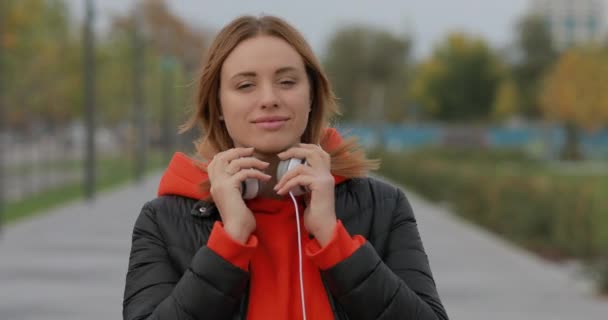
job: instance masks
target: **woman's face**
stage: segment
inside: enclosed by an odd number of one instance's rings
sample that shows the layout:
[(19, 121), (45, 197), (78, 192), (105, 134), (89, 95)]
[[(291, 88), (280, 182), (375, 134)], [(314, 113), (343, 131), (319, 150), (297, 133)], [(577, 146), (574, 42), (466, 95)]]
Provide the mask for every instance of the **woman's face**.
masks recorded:
[(264, 154), (275, 154), (287, 149), (300, 141), (301, 136), (305, 131), (311, 106), (310, 87), (303, 60), (297, 51), (285, 41), (277, 37), (267, 36), (257, 36), (243, 41), (228, 55), (222, 67), (220, 77), (220, 98), (221, 110), (228, 132), (236, 147), (254, 147), (256, 152)]

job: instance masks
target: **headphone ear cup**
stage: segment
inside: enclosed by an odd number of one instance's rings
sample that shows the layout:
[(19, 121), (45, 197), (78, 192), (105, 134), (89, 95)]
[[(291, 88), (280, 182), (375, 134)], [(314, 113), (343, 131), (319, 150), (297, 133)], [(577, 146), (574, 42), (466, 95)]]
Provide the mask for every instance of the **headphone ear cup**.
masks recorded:
[(287, 171), (291, 170), (300, 165), (306, 164), (305, 159), (291, 158), (290, 159), (281, 161), (280, 162), (277, 168), (277, 181), (281, 180), (283, 176)]
[(253, 199), (258, 195), (259, 189), (259, 181), (256, 179), (249, 178), (242, 182), (241, 188), (242, 198), (248, 200)]
[[(277, 181), (280, 181), (286, 172), (295, 168), (301, 165), (306, 165), (305, 159), (292, 158), (290, 159), (281, 161), (277, 168)], [(307, 192), (307, 190), (301, 186), (296, 186), (289, 191), (295, 196), (299, 196)]]

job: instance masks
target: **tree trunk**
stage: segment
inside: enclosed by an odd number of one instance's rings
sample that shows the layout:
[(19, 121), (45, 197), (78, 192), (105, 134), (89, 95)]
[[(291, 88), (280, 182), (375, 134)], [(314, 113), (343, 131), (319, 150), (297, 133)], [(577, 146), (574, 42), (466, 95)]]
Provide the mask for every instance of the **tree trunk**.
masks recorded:
[(564, 160), (577, 161), (583, 159), (583, 155), (580, 148), (580, 130), (575, 124), (571, 123), (567, 123), (565, 126), (566, 134), (566, 140), (562, 151), (561, 158)]

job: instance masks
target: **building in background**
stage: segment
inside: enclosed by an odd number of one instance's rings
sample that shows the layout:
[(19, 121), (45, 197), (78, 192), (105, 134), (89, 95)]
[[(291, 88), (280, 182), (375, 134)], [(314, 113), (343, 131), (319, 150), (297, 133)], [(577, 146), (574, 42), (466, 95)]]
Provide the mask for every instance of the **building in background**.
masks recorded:
[(606, 3), (608, 0), (531, 0), (532, 11), (546, 18), (556, 44), (559, 49), (563, 49), (572, 45), (606, 41), (606, 28), (605, 23), (606, 11)]

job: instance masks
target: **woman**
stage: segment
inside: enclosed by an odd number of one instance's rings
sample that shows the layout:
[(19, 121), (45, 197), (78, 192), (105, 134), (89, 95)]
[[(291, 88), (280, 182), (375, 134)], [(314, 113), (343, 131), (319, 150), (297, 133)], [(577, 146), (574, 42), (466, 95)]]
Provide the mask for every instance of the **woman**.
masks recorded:
[[(190, 158), (181, 153), (175, 155), (161, 180), (157, 198), (145, 204), (135, 224), (123, 305), (123, 319), (448, 319), (439, 298), (411, 207), (400, 189), (364, 176), (376, 163), (367, 159), (354, 141), (343, 141), (337, 132), (329, 127), (329, 119), (338, 112), (328, 81), (308, 44), (294, 28), (279, 18), (243, 16), (223, 28), (210, 48), (200, 76), (197, 106), (183, 132), (199, 124), (205, 132), (196, 145), (196, 156)], [(298, 159), (306, 165), (296, 165), (284, 174), (276, 171), (290, 159)]]

